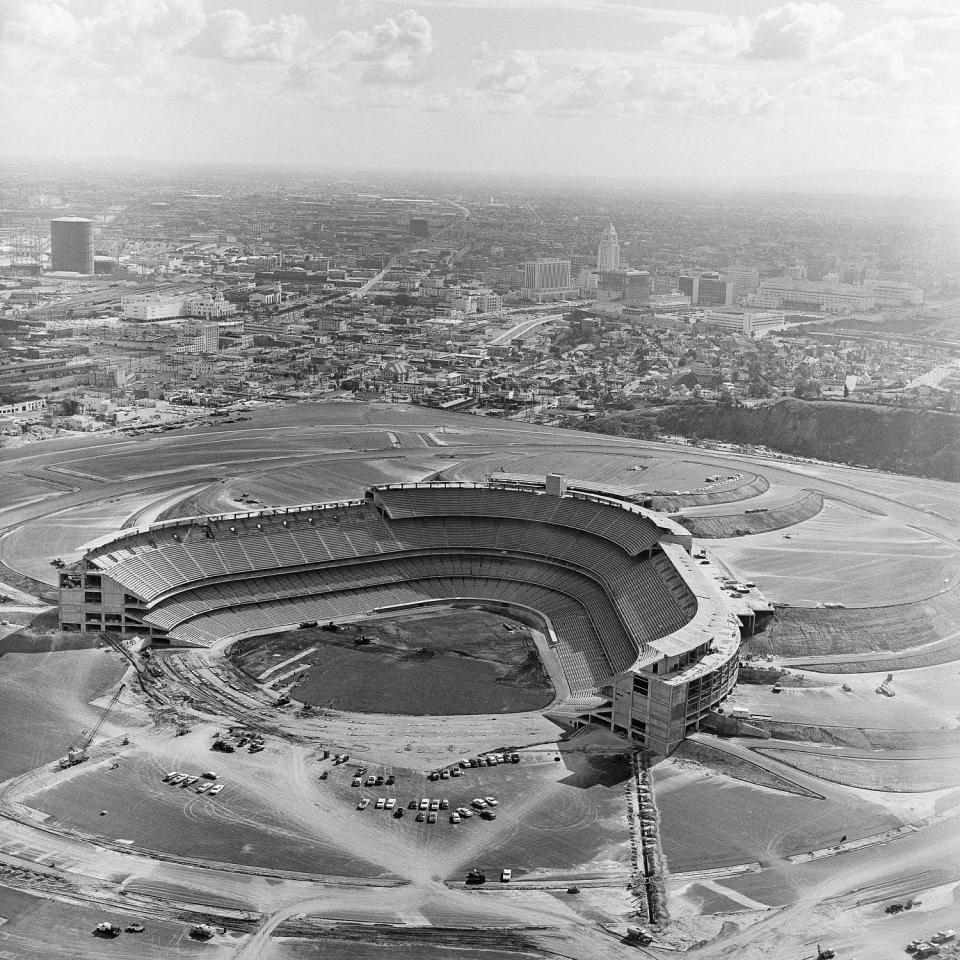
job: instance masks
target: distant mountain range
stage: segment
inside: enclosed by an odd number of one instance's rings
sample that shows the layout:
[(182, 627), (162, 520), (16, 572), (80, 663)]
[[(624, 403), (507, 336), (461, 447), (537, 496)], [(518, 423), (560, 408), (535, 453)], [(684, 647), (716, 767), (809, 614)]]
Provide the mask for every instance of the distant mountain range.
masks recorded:
[(936, 197), (960, 199), (960, 172), (935, 174), (900, 171), (851, 169), (815, 173), (773, 176), (761, 178), (732, 178), (718, 181), (716, 186), (760, 192), (790, 192), (818, 194), (876, 195), (931, 198)]

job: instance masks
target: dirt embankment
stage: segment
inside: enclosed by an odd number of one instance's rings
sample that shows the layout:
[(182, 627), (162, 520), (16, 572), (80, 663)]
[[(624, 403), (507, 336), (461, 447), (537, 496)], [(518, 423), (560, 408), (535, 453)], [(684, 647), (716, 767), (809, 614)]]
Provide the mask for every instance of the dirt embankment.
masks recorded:
[[(832, 608), (819, 609), (792, 607), (778, 609), (766, 629), (747, 640), (744, 646), (744, 654), (807, 657), (896, 652), (933, 643), (954, 632), (960, 613), (960, 599), (954, 591), (927, 600), (881, 607), (852, 609)], [(956, 659), (958, 654), (946, 652), (940, 662)], [(863, 665), (852, 665), (851, 670), (860, 671), (865, 669)]]
[(670, 761), (681, 765), (694, 765), (748, 783), (798, 795), (822, 799), (819, 795), (791, 781), (747, 760), (695, 741), (685, 740), (671, 756)]
[(890, 728), (861, 728), (813, 725), (767, 720), (751, 719), (752, 723), (770, 733), (771, 737), (778, 740), (813, 743), (848, 748), (871, 750), (907, 750), (938, 747), (951, 747), (960, 744), (960, 730), (902, 730)]
[(940, 411), (899, 409), (892, 407), (836, 401), (805, 401), (788, 397), (773, 404), (753, 408), (692, 401), (655, 409), (608, 415), (583, 426), (592, 432), (641, 437), (659, 433), (745, 444), (761, 444), (788, 454), (870, 466), (893, 472), (960, 481), (960, 416)]
[(769, 489), (770, 483), (765, 477), (754, 474), (746, 474), (741, 483), (731, 486), (718, 485), (716, 489), (710, 488), (700, 491), (694, 491), (672, 495), (654, 494), (651, 500), (652, 509), (662, 512), (670, 513), (687, 508), (743, 501), (763, 494)]
[(679, 514), (673, 518), (689, 530), (695, 537), (707, 539), (746, 536), (788, 527), (816, 516), (823, 508), (823, 496), (815, 491), (807, 491), (804, 495), (790, 503), (765, 509), (718, 516), (687, 517)]

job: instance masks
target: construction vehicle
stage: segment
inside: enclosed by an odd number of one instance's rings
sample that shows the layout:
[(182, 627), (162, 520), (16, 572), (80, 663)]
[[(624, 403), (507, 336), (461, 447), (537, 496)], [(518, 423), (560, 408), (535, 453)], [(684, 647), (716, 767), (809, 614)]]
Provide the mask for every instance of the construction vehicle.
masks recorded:
[(835, 956), (835, 950), (828, 948), (824, 949), (817, 943), (817, 960), (832, 960)]
[(64, 769), (81, 763), (88, 759), (88, 749), (107, 718), (118, 701), (126, 685), (122, 683), (111, 699), (105, 711), (100, 717), (92, 729), (88, 732), (83, 732), (79, 738), (69, 747), (67, 754), (59, 759), (59, 766)]
[(95, 936), (106, 938), (115, 938), (121, 934), (121, 928), (117, 925), (106, 921), (98, 923), (93, 932)]
[(484, 884), (486, 881), (486, 877), (485, 872), (476, 868), (472, 868), (468, 873), (466, 879), (466, 883), (470, 885), (475, 885)]

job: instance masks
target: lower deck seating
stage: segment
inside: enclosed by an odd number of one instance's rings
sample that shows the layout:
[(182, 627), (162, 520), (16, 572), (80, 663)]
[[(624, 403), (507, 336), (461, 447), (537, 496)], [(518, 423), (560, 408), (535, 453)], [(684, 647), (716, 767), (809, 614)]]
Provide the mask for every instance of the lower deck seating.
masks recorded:
[[(580, 692), (593, 690), (612, 674), (599, 633), (609, 618), (603, 609), (606, 601), (601, 590), (583, 576), (560, 568), (546, 571), (534, 561), (513, 561), (498, 557), (451, 555), (404, 558), (363, 565), (363, 576), (356, 570), (339, 582), (328, 576), (324, 589), (319, 580), (306, 576), (297, 584), (285, 584), (282, 596), (259, 592), (239, 605), (227, 590), (216, 600), (211, 592), (181, 603), (176, 613), (171, 609), (152, 613), (147, 619), (158, 624), (171, 622), (168, 617), (185, 616), (170, 632), (171, 639), (205, 645), (227, 638), (274, 629), (307, 620), (336, 620), (364, 614), (379, 607), (441, 599), (465, 598), (517, 603), (540, 611), (552, 621), (557, 635), (557, 650), (571, 689)], [(203, 603), (217, 607), (198, 612)]]

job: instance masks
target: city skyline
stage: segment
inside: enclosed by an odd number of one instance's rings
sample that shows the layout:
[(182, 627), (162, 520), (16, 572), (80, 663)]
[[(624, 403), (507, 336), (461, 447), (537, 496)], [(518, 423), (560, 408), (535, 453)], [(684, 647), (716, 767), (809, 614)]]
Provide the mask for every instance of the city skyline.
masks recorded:
[(145, 0), (137, 5), (25, 0), (8, 6), (0, 20), (0, 52), (4, 93), (0, 118), (7, 133), (1, 156), (80, 160), (111, 156), (166, 162), (223, 162), (568, 176), (596, 174), (624, 180), (688, 179), (738, 183), (832, 176), (834, 171), (872, 171), (876, 182), (892, 179), (913, 193), (942, 192), (957, 172), (958, 122), (952, 94), (959, 78), (955, 56), (960, 14), (941, 0), (886, 0), (882, 2), (694, 2), (639, 5), (608, 0), (481, 0), (339, 3), (233, 1), (227, 8), (209, 0)]

